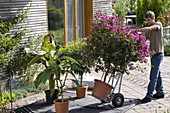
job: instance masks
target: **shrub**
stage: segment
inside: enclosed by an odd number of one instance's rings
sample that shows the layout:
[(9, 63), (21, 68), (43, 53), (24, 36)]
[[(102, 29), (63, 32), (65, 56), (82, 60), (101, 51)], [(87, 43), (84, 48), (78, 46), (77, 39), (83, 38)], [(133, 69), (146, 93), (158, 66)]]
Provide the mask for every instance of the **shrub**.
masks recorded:
[(166, 56), (170, 56), (170, 35), (169, 37), (165, 37), (164, 40), (164, 53)]
[(84, 53), (84, 57), (88, 60), (90, 65), (95, 67), (96, 71), (100, 71), (100, 70), (104, 72), (106, 77), (109, 73), (115, 75), (115, 72), (128, 73), (129, 73), (129, 70), (133, 69), (137, 69), (138, 66), (135, 66), (133, 62), (137, 62), (146, 63), (148, 59), (144, 58), (149, 56), (149, 54), (148, 46), (145, 42), (146, 38), (145, 37), (140, 35), (139, 36), (137, 32), (132, 32), (130, 28), (130, 27), (121, 25), (123, 24), (123, 19), (121, 18), (117, 18), (114, 16), (110, 17), (108, 16), (104, 13), (100, 12), (95, 15), (95, 18), (93, 22), (91, 35), (90, 36), (87, 40), (87, 46)]

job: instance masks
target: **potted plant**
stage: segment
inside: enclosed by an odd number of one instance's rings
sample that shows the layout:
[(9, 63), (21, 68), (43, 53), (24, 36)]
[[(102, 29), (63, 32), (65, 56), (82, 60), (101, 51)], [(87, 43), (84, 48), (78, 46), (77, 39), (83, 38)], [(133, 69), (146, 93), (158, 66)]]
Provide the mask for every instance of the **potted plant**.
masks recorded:
[[(74, 69), (72, 69), (74, 73), (74, 74), (78, 75), (79, 79), (80, 80), (76, 79), (72, 79), (72, 80), (76, 85), (76, 90), (77, 98), (85, 98), (87, 94), (87, 92), (88, 86), (84, 84), (83, 83), (83, 74), (88, 73), (90, 73), (90, 68), (89, 68), (87, 63), (83, 56), (83, 52), (86, 45), (86, 43), (84, 39), (80, 39), (82, 40), (78, 40), (77, 42), (74, 41), (68, 44), (66, 48), (66, 52), (65, 53), (69, 56), (70, 56), (75, 59), (76, 59), (76, 61), (80, 64), (76, 65), (78, 64), (72, 64), (74, 68)], [(76, 67), (78, 68), (76, 68), (74, 67)]]
[(14, 93), (11, 93), (7, 91), (2, 91), (4, 92), (0, 92), (0, 109), (2, 110), (1, 113), (8, 113), (6, 112), (10, 111), (10, 113), (14, 113), (14, 111), (10, 109), (7, 109), (7, 104), (8, 104), (14, 101), (13, 99), (15, 95)]
[[(68, 56), (63, 56), (62, 51), (65, 49), (59, 46), (60, 45), (55, 45), (52, 40), (53, 39), (53, 35), (49, 34), (49, 35), (44, 36), (44, 38), (43, 42), (41, 46), (41, 50), (37, 52), (33, 51), (32, 52), (30, 48), (27, 48), (25, 49), (27, 53), (28, 56), (32, 57), (32, 59), (28, 64), (28, 66), (35, 65), (33, 64), (38, 63), (44, 65), (45, 69), (42, 69), (38, 75), (36, 77), (34, 81), (36, 87), (37, 87), (42, 83), (46, 83), (48, 80), (49, 84), (49, 90), (45, 91), (46, 95), (46, 100), (48, 104), (52, 104), (54, 100), (58, 98), (58, 94), (60, 91), (59, 87), (58, 86), (56, 90), (56, 79), (60, 79), (61, 73), (63, 73), (65, 66), (68, 66), (69, 64), (69, 63), (73, 62), (76, 63), (76, 61), (70, 57)], [(68, 65), (66, 64), (68, 63)], [(48, 98), (49, 97), (51, 98)]]
[[(60, 99), (56, 99), (53, 101), (54, 103), (55, 108), (56, 112), (57, 113), (68, 113), (69, 101), (69, 99), (68, 98), (64, 98), (64, 94), (63, 96), (64, 90), (64, 86), (65, 86), (68, 75), (68, 74), (72, 74), (71, 65), (72, 64), (68, 59), (66, 62), (66, 59), (63, 63), (62, 61), (62, 66), (60, 67), (60, 71), (61, 72), (57, 71), (57, 75), (60, 75), (58, 76), (57, 76), (55, 80), (56, 80), (56, 86), (59, 92), (59, 94), (61, 97)], [(74, 61), (75, 63), (77, 62), (75, 61)]]
[[(140, 35), (135, 31), (131, 30), (130, 27), (126, 26), (123, 25), (123, 18), (117, 18), (114, 16), (110, 17), (105, 14), (107, 13), (98, 12), (95, 16), (92, 26), (92, 31), (90, 35), (87, 39), (87, 45), (84, 52), (84, 58), (88, 60), (90, 66), (94, 68), (96, 72), (101, 71), (103, 72), (103, 80), (102, 82), (106, 83), (106, 79), (109, 74), (112, 74), (113, 78), (117, 76), (115, 75), (121, 73), (122, 75), (125, 73), (129, 74), (129, 70), (138, 69), (142, 71), (144, 70), (135, 62), (146, 63), (147, 61), (146, 57), (148, 57), (150, 53), (148, 49), (148, 45), (145, 43), (146, 39), (145, 37)], [(112, 88), (109, 84), (108, 86), (110, 91)], [(108, 90), (105, 97), (107, 97), (107, 96), (109, 92)], [(100, 89), (100, 93), (102, 93), (101, 90), (101, 86)]]
[[(35, 51), (30, 48), (25, 48), (27, 55), (28, 56), (33, 59), (28, 63), (28, 67), (35, 64), (36, 63), (41, 64), (46, 68), (39, 73), (34, 81), (35, 82), (35, 86), (37, 87), (41, 84), (39, 83), (45, 83), (48, 79), (49, 85), (49, 90), (47, 90), (45, 91), (46, 97), (46, 101), (48, 104), (52, 104), (54, 99), (58, 98), (58, 94), (57, 96), (58, 91), (56, 90), (55, 89), (54, 74), (50, 70), (49, 66), (50, 68), (50, 61), (53, 60), (54, 60), (54, 56), (52, 56), (52, 55), (55, 50), (55, 46), (52, 44), (50, 35), (46, 35), (48, 36), (44, 36), (44, 39), (40, 49), (38, 52)], [(47, 76), (48, 73), (49, 76)], [(45, 74), (46, 72), (47, 74)]]
[(62, 48), (62, 53), (61, 57), (62, 56), (60, 60), (61, 60), (59, 71), (56, 71), (56, 75), (58, 75), (55, 80), (56, 80), (56, 86), (59, 92), (59, 95), (62, 97), (59, 99), (55, 99), (54, 101), (56, 112), (57, 113), (68, 113), (69, 99), (65, 98), (64, 97), (63, 92), (64, 94), (64, 87), (66, 83), (67, 78), (69, 74), (73, 75), (75, 81), (76, 78), (74, 73), (75, 71), (82, 72), (82, 70), (78, 57), (73, 56), (73, 54), (71, 55), (68, 50), (68, 48)]

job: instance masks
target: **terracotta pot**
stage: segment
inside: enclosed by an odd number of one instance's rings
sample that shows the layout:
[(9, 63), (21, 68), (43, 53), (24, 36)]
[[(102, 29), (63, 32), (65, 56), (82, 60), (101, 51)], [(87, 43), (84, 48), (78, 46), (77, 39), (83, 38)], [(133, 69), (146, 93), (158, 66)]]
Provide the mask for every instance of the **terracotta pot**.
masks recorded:
[(76, 87), (76, 92), (77, 98), (85, 98), (87, 96), (87, 92), (88, 86), (84, 86), (80, 87)]
[(97, 98), (101, 100), (102, 101), (107, 101), (107, 98), (109, 94), (113, 88), (113, 86), (111, 86), (111, 85), (100, 80), (95, 79), (94, 81), (95, 81), (94, 87), (92, 91), (92, 95)]
[(69, 100), (68, 99), (64, 99), (63, 103), (61, 100), (62, 99), (58, 99), (54, 100), (54, 102), (56, 113), (68, 113), (69, 104)]

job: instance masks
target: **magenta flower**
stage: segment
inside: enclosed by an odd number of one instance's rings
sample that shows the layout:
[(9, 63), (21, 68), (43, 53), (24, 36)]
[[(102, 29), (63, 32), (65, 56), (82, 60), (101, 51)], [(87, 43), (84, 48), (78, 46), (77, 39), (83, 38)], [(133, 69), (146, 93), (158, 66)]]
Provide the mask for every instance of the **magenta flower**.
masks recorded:
[(113, 74), (118, 72), (125, 73), (129, 74), (129, 70), (133, 70), (136, 69), (142, 71), (133, 63), (136, 62), (146, 63), (148, 62), (146, 58), (146, 57), (150, 56), (150, 51), (148, 50), (148, 46), (146, 43), (146, 37), (140, 35), (135, 31), (131, 30), (129, 26), (125, 26), (122, 24), (124, 20), (124, 18), (116, 18), (115, 16), (111, 16), (111, 17), (107, 16), (106, 13), (104, 13), (100, 12), (95, 15), (95, 19), (93, 22), (92, 27), (92, 31), (89, 37), (90, 41), (88, 41), (86, 50), (88, 51), (85, 56), (88, 58), (91, 63), (93, 68), (97, 68), (96, 70), (105, 72), (106, 77), (108, 73)]

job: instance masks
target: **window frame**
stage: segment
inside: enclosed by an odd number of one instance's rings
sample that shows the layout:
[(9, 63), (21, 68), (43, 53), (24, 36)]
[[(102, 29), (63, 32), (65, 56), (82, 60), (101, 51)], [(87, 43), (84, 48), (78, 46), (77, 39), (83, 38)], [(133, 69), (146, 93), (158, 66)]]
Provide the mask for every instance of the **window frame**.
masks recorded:
[[(84, 0), (84, 10), (83, 8), (84, 16), (83, 14), (84, 18), (83, 26), (84, 26), (83, 36), (86, 37), (90, 34), (91, 30), (91, 27), (93, 26), (91, 26), (93, 18), (93, 0)], [(77, 16), (77, 0), (74, 0), (73, 4), (74, 6), (74, 38), (72, 38), (76, 41), (78, 41), (78, 32), (79, 32)], [(67, 22), (67, 0), (64, 0), (64, 45), (66, 46), (68, 42), (68, 38), (67, 33), (68, 29)]]

